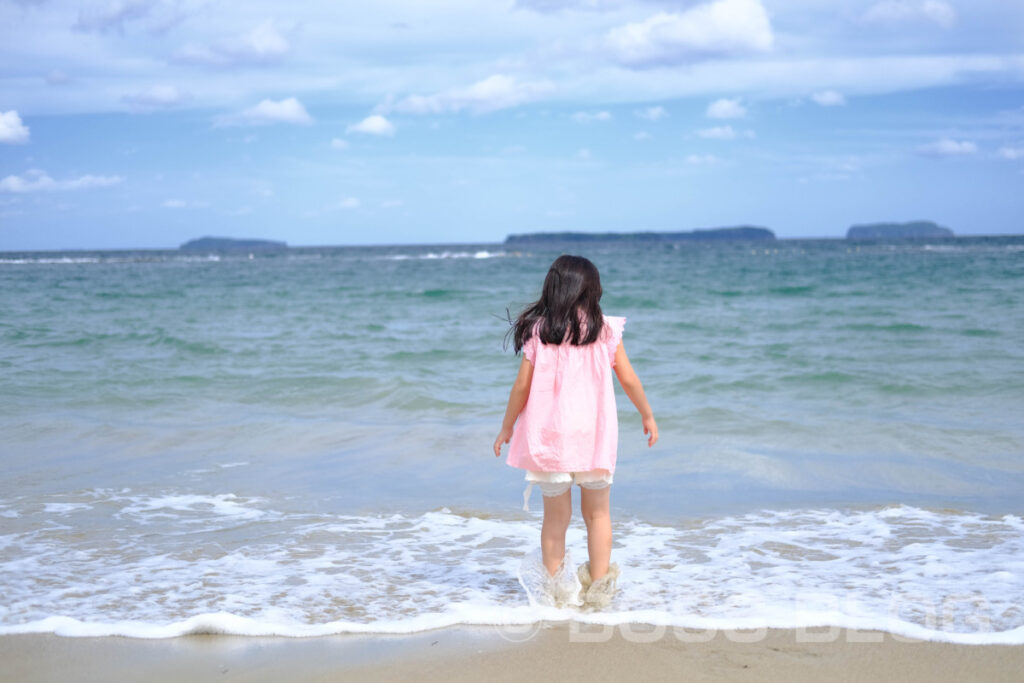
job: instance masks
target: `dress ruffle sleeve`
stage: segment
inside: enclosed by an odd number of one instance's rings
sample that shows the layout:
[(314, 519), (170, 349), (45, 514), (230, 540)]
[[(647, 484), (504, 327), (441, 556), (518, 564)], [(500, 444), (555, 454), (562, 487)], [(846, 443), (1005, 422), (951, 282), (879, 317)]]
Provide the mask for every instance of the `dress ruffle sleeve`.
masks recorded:
[(536, 366), (536, 360), (537, 346), (539, 343), (538, 332), (536, 325), (529, 339), (524, 342), (522, 349), (523, 356), (533, 365)]
[(626, 317), (621, 317), (605, 316), (605, 324), (608, 330), (606, 341), (610, 363), (614, 365), (616, 350), (622, 338)]

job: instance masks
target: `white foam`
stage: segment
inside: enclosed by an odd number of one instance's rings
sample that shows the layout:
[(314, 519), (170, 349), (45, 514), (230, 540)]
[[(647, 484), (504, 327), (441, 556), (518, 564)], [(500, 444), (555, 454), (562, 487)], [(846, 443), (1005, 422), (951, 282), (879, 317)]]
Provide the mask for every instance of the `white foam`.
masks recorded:
[(483, 259), (496, 258), (508, 256), (506, 252), (502, 251), (492, 252), (487, 250), (467, 251), (446, 251), (439, 252), (431, 252), (412, 254), (394, 254), (381, 257), (382, 259), (399, 261), (410, 260), (432, 260), (455, 259)]
[(94, 257), (41, 257), (39, 258), (10, 258), (0, 259), (0, 264), (45, 264), (49, 265), (58, 264), (86, 264), (99, 263), (101, 259)]
[[(590, 611), (531, 604), (516, 578), (523, 557), (538, 546), (539, 518), (491, 519), (441, 510), (420, 515), (327, 516), (266, 510), (266, 501), (227, 494), (167, 493), (149, 496), (129, 491), (97, 491), (77, 496), (91, 507), (63, 508), (61, 527), (42, 517), (55, 500), (19, 511), (21, 532), (0, 536), (0, 582), (7, 592), (0, 608), (0, 633), (49, 632), (76, 636), (113, 635), (158, 638), (194, 633), (302, 636), (341, 633), (407, 633), (457, 624), (525, 625), (541, 620), (567, 620), (607, 625), (642, 623), (692, 629), (839, 627), (886, 631), (908, 637), (962, 643), (1024, 643), (1024, 530), (1019, 517), (931, 511), (902, 506), (873, 510), (806, 510), (772, 511), (659, 526), (636, 520), (616, 522), (614, 559), (622, 569), (618, 594), (608, 611)], [(571, 526), (566, 545), (578, 560), (587, 557), (582, 524)], [(88, 521), (107, 508), (116, 533), (107, 525), (87, 534)]]
[(90, 509), (91, 505), (80, 503), (46, 503), (44, 507), (44, 512), (51, 514), (68, 514), (79, 510)]
[(123, 508), (121, 514), (150, 518), (154, 516), (174, 517), (174, 512), (202, 513), (207, 512), (217, 515), (245, 519), (255, 519), (266, 515), (264, 511), (250, 507), (250, 503), (258, 502), (259, 499), (240, 500), (234, 494), (206, 495), (183, 494), (141, 498)]

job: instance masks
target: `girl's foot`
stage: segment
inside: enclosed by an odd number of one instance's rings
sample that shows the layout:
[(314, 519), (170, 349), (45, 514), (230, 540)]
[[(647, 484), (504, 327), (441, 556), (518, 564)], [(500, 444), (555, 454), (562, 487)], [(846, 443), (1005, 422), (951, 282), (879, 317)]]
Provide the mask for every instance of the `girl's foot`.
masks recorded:
[(585, 607), (595, 609), (602, 609), (609, 606), (617, 591), (617, 579), (621, 573), (616, 563), (610, 565), (606, 574), (596, 581), (591, 580), (588, 560), (578, 568), (577, 574), (581, 587), (579, 598)]
[(540, 548), (526, 555), (521, 563), (518, 576), (520, 583), (526, 591), (531, 604), (561, 608), (580, 605), (580, 585), (575, 574), (570, 570), (573, 565), (567, 550), (562, 563), (552, 576), (543, 563)]

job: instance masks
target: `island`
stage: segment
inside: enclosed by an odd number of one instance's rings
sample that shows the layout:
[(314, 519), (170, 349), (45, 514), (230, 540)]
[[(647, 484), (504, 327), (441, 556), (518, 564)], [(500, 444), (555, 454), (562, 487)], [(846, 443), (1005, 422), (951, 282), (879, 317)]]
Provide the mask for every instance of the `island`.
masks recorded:
[(505, 244), (567, 243), (590, 242), (681, 242), (698, 241), (702, 242), (713, 241), (770, 241), (776, 239), (774, 233), (767, 228), (752, 226), (738, 226), (722, 228), (701, 229), (690, 231), (662, 232), (616, 232), (598, 233), (576, 232), (542, 232), (507, 235)]
[(902, 223), (887, 222), (870, 224), (854, 225), (847, 230), (846, 240), (899, 240), (933, 238), (951, 238), (955, 236), (952, 230), (938, 225), (931, 221), (922, 220)]
[(208, 236), (188, 241), (180, 246), (180, 250), (195, 251), (255, 251), (282, 250), (288, 248), (285, 242), (258, 239), (240, 239), (220, 237), (212, 237)]

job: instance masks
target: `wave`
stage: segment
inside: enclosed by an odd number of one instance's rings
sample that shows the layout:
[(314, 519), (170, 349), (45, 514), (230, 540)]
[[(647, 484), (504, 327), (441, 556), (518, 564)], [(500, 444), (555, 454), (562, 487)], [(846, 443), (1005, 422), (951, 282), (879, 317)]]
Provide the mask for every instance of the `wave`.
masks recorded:
[[(6, 608), (0, 615), (0, 634), (24, 633), (161, 638), (200, 633), (299, 636), (345, 633), (410, 633), (459, 624), (511, 626), (554, 620), (610, 625), (641, 623), (701, 630), (834, 627), (884, 631), (913, 638), (946, 642), (1024, 644), (1024, 520), (1012, 514), (1001, 517), (900, 506), (865, 510), (806, 509), (765, 511), (661, 526), (637, 520), (617, 521), (614, 558), (622, 569), (619, 592), (609, 610), (593, 612), (530, 605), (514, 577), (522, 557), (536, 548), (538, 520), (521, 515), (505, 518), (441, 509), (423, 514), (325, 516), (274, 511), (265, 500), (232, 495), (165, 492), (153, 495), (98, 490), (42, 503), (0, 502), (13, 532), (0, 538), (0, 576), (6, 588)], [(82, 532), (102, 509), (124, 533)], [(587, 555), (583, 529), (571, 526), (566, 544), (578, 558)]]
[(476, 250), (478, 251), (453, 251), (431, 252), (411, 254), (392, 254), (379, 257), (382, 260), (402, 261), (409, 260), (433, 260), (456, 259), (484, 259), (506, 257), (511, 254), (501, 251)]

